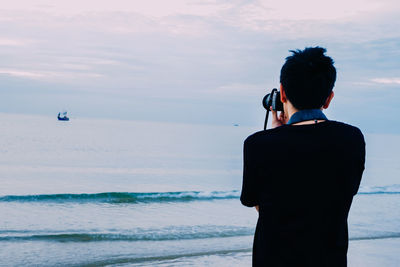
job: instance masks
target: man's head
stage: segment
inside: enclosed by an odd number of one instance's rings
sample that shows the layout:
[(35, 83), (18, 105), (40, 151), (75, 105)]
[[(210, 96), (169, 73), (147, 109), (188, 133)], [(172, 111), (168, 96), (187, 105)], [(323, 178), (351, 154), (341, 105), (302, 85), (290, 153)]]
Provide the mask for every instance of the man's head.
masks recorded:
[(336, 70), (333, 64), (333, 60), (329, 57), (324, 55), (326, 49), (319, 47), (313, 47), (302, 50), (290, 51), (294, 54), (286, 58), (286, 62), (282, 67), (280, 76), (280, 80), (285, 96), (295, 108), (300, 110), (305, 109), (318, 109), (324, 106), (333, 89), (336, 78)]

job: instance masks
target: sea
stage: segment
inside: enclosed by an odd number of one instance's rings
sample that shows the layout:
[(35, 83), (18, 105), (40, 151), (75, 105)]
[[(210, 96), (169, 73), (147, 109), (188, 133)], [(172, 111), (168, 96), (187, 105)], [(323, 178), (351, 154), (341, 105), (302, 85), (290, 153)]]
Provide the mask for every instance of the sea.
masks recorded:
[[(58, 121), (56, 116), (44, 116), (0, 113), (0, 266), (250, 266), (253, 235), (258, 215), (255, 209), (242, 206), (239, 199), (242, 179), (242, 146), (245, 138), (262, 127), (247, 127), (232, 124), (222, 125), (210, 125), (102, 119), (72, 117), (70, 121)], [(395, 252), (400, 252), (400, 154), (400, 136), (388, 134), (365, 134), (367, 149), (366, 169), (358, 195), (355, 196), (349, 217), (349, 234), (350, 238), (349, 261), (365, 266), (377, 266), (381, 252), (385, 254), (386, 266), (395, 266), (399, 259)], [(374, 249), (374, 244), (389, 241), (386, 247), (393, 250)], [(365, 255), (376, 258), (369, 263)]]

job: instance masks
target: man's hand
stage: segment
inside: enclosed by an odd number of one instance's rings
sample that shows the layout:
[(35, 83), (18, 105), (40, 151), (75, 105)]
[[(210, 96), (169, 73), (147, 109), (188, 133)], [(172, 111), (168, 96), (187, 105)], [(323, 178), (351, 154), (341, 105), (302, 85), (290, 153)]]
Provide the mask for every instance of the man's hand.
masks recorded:
[(271, 106), (270, 108), (271, 113), (272, 111), (272, 115), (271, 128), (275, 128), (284, 125), (286, 122), (286, 117), (283, 111), (281, 112), (280, 113), (278, 118), (278, 112), (273, 110)]

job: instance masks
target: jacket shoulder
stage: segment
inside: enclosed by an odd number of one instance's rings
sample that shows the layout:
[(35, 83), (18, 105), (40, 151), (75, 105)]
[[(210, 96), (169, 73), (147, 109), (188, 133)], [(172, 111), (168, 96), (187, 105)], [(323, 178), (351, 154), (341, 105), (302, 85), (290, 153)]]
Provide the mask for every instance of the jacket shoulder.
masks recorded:
[(335, 121), (331, 121), (332, 124), (338, 128), (340, 128), (349, 135), (353, 137), (354, 138), (358, 138), (364, 141), (364, 136), (362, 132), (358, 127), (342, 122)]
[(275, 134), (280, 132), (285, 126), (281, 126), (276, 128), (265, 130), (259, 131), (252, 134), (245, 139), (244, 143), (246, 144), (250, 144), (256, 142), (257, 142), (257, 140), (263, 139), (274, 136)]

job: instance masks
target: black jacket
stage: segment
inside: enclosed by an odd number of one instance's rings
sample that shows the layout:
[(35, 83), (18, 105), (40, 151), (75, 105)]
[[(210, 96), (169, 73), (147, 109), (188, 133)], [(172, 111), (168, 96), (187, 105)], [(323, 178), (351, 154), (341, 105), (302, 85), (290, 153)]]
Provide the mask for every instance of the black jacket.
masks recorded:
[(353, 196), (357, 193), (364, 168), (365, 158), (365, 143), (361, 131), (357, 128), (343, 123), (332, 121), (326, 121), (317, 124), (301, 125), (286, 125), (270, 130), (258, 132), (248, 137), (244, 144), (244, 171), (241, 198), (242, 204), (251, 207), (259, 204), (260, 209), (253, 246), (253, 266), (260, 266), (323, 267), (327, 266), (338, 267), (347, 266), (348, 232), (347, 219)]

